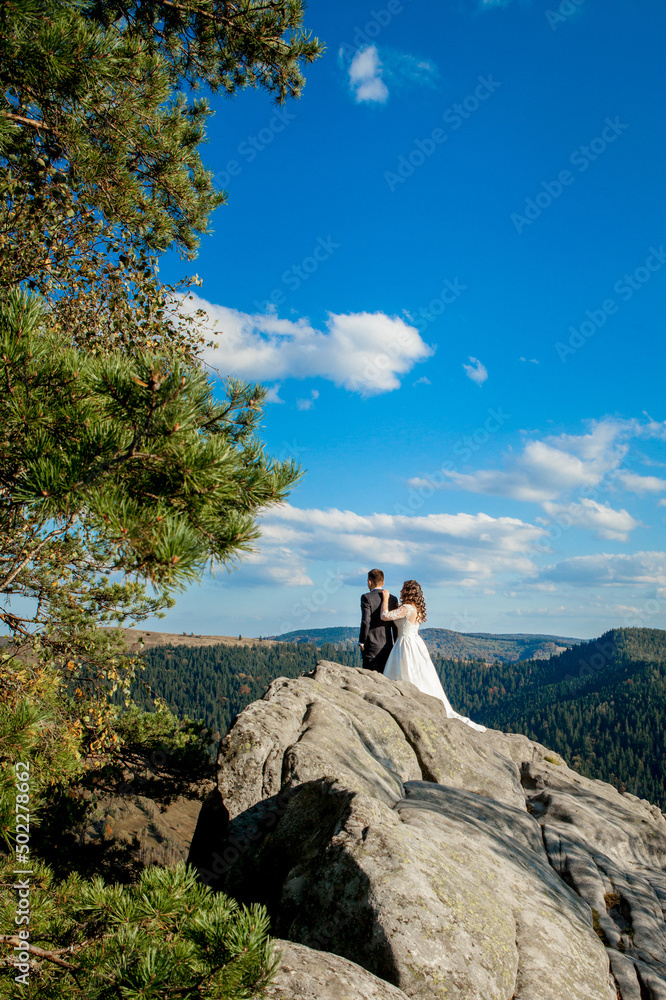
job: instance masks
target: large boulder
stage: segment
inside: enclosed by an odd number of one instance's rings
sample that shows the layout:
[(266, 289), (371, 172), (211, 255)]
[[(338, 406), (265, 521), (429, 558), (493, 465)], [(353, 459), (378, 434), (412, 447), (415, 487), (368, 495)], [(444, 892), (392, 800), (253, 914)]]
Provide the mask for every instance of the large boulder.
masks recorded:
[(405, 993), (352, 962), (331, 953), (324, 953), (293, 942), (277, 939), (275, 943), (281, 953), (281, 959), (277, 974), (271, 984), (264, 990), (264, 995), (272, 1000), (408, 1000)]
[(276, 680), (263, 698), (243, 711), (220, 745), (217, 794), (202, 809), (190, 856), (204, 880), (244, 901), (267, 904), (276, 934), (314, 950), (311, 962), (332, 962), (331, 954), (348, 960), (411, 997), (442, 1000), (666, 1000), (664, 909), (666, 905), (666, 821), (657, 808), (569, 770), (560, 756), (521, 736), (475, 731), (458, 720), (447, 720), (442, 704), (407, 683), (390, 681), (378, 674), (322, 661), (310, 676)]

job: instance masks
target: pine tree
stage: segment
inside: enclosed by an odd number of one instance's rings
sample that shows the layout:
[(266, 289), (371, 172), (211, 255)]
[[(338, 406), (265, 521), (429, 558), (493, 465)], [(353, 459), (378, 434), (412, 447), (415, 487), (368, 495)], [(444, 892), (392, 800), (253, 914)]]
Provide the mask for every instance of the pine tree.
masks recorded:
[[(181, 863), (173, 869), (147, 868), (134, 887), (106, 886), (100, 878), (87, 882), (74, 874), (58, 885), (48, 867), (34, 861), (32, 881), (30, 939), (25, 949), (28, 971), (21, 983), (13, 980), (18, 971), (7, 965), (0, 979), (0, 997), (10, 1000), (157, 1000), (178, 997), (184, 1000), (248, 1000), (264, 991), (279, 960), (274, 946), (268, 939), (268, 915), (262, 906), (241, 907), (232, 899), (198, 883), (195, 872)], [(6, 892), (0, 914), (3, 927), (12, 927), (16, 901)], [(11, 933), (0, 935), (0, 942), (10, 949), (22, 943)], [(10, 865), (0, 865), (3, 881), (13, 882)]]
[[(126, 703), (136, 661), (126, 659), (122, 636), (108, 625), (141, 621), (172, 603), (172, 592), (197, 579), (210, 564), (231, 565), (258, 537), (256, 517), (266, 506), (283, 500), (301, 473), (293, 464), (270, 460), (256, 436), (265, 389), (228, 379), (220, 402), (197, 356), (208, 335), (196, 315), (186, 318), (178, 307), (177, 292), (159, 283), (156, 255), (172, 247), (190, 259), (214, 209), (225, 201), (198, 154), (210, 108), (197, 89), (232, 93), (245, 86), (263, 87), (279, 103), (301, 92), (301, 66), (323, 50), (302, 28), (302, 0), (127, 0), (0, 0), (0, 618), (21, 650), (0, 653), (0, 819), (9, 820), (16, 757), (36, 764), (32, 804), (44, 838), (72, 782), (84, 782), (94, 768), (107, 778), (148, 752), (152, 739), (172, 740), (171, 764), (180, 761), (182, 772), (156, 776), (170, 787), (207, 763), (202, 726), (163, 713), (118, 716), (118, 700)], [(13, 965), (4, 962), (0, 996), (145, 1000), (169, 996), (247, 1000), (266, 984), (274, 964), (265, 913), (212, 894), (187, 871), (147, 871), (135, 890), (86, 881), (75, 873), (60, 885), (36, 854), (30, 858), (36, 881), (32, 902), (28, 987), (15, 983)], [(16, 902), (5, 893), (3, 928), (11, 926)], [(16, 940), (2, 934), (6, 952), (13, 956)], [(8, 856), (0, 877), (7, 882), (14, 860)]]
[(209, 214), (224, 201), (199, 153), (210, 111), (206, 98), (196, 96), (189, 102), (185, 90), (222, 91), (229, 95), (246, 86), (263, 87), (279, 103), (300, 93), (303, 83), (301, 65), (322, 53), (322, 45), (302, 29), (302, 0), (245, 0), (231, 5), (223, 0), (129, 0), (123, 3), (105, 0), (0, 0), (0, 286), (30, 280), (43, 291), (50, 282), (65, 288), (75, 270), (85, 280), (102, 267), (114, 242), (161, 252), (173, 246), (190, 258), (195, 254), (199, 235), (207, 231)]
[[(265, 390), (230, 380), (225, 401), (215, 402), (212, 384), (203, 369), (184, 363), (176, 352), (94, 355), (69, 345), (62, 331), (53, 331), (39, 300), (14, 291), (0, 305), (0, 533), (0, 619), (18, 639), (28, 640), (36, 629), (41, 647), (67, 661), (80, 659), (110, 676), (112, 689), (118, 682), (117, 665), (109, 656), (113, 636), (95, 626), (144, 619), (170, 604), (172, 591), (198, 579), (209, 564), (231, 565), (259, 535), (255, 516), (268, 505), (282, 500), (301, 474), (292, 462), (271, 461), (254, 435)], [(15, 611), (9, 602), (18, 597), (27, 610)]]

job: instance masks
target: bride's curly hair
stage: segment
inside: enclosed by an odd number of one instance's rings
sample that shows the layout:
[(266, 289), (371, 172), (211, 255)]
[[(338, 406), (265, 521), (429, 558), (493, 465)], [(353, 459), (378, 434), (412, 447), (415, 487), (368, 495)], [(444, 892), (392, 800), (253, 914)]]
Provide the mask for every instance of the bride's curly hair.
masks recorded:
[(401, 604), (409, 603), (415, 606), (417, 613), (417, 621), (421, 623), (426, 622), (426, 605), (421, 587), (416, 580), (406, 580), (403, 584), (400, 596)]

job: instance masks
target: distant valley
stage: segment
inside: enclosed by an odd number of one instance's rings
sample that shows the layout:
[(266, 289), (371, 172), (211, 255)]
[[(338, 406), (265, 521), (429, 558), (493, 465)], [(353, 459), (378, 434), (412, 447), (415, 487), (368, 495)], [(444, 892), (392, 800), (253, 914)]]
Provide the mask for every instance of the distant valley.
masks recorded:
[[(525, 659), (547, 659), (583, 642), (581, 639), (548, 635), (471, 633), (463, 633), (441, 628), (425, 628), (419, 631), (431, 653), (437, 653), (447, 658), (507, 662), (515, 662)], [(299, 643), (313, 643), (320, 647), (326, 643), (346, 645), (356, 645), (358, 638), (358, 627), (332, 627), (328, 628), (294, 631), (269, 637), (282, 642)]]
[[(613, 629), (592, 642), (554, 636), (460, 634), (442, 629), (424, 629), (437, 671), (454, 709), (490, 727), (523, 734), (559, 752), (570, 764), (591, 777), (597, 777), (666, 808), (666, 631), (654, 629)], [(139, 635), (145, 636), (142, 678), (177, 714), (204, 720), (213, 731), (224, 735), (236, 715), (251, 702), (262, 698), (270, 683), (278, 677), (295, 677), (312, 670), (321, 658), (357, 667), (362, 666), (355, 628), (338, 628), (296, 632), (265, 639), (136, 632), (127, 635), (136, 651)], [(133, 697), (148, 709), (152, 703), (143, 685), (137, 685)], [(560, 650), (550, 657), (547, 651)]]
[[(494, 661), (510, 663), (525, 659), (547, 659), (582, 643), (581, 639), (540, 634), (518, 634), (462, 633), (440, 628), (424, 628), (420, 633), (431, 652), (450, 659)], [(239, 636), (208, 635), (189, 633), (171, 633), (138, 629), (125, 629), (129, 649), (134, 651), (168, 645), (180, 646), (211, 646), (222, 645), (234, 647), (254, 646), (259, 643), (311, 644), (319, 648), (331, 644), (341, 649), (357, 647), (359, 630), (356, 626), (300, 630), (258, 638)]]

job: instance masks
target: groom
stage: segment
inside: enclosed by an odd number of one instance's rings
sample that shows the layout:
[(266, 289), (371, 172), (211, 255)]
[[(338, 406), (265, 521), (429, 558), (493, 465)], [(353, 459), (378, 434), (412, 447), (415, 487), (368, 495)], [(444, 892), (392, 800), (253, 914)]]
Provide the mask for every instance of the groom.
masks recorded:
[[(382, 591), (384, 580), (384, 573), (379, 569), (371, 569), (368, 574), (367, 584), (369, 593), (364, 593), (361, 598), (361, 611), (362, 617), (359, 640), (364, 668), (383, 672), (397, 633), (397, 628), (393, 622), (381, 621)], [(389, 595), (389, 611), (398, 607), (398, 600), (395, 596)]]

